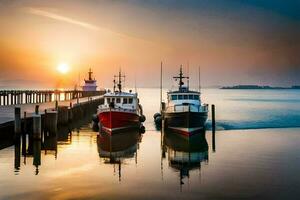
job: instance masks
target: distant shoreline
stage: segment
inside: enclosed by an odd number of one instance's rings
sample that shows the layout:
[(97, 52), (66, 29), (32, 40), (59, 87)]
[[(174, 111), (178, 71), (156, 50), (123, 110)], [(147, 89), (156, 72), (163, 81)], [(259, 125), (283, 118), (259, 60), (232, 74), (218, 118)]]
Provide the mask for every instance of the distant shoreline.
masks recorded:
[(267, 86), (251, 85), (238, 85), (234, 86), (224, 86), (219, 89), (300, 89), (300, 86), (296, 85), (297, 86), (285, 87), (277, 87)]

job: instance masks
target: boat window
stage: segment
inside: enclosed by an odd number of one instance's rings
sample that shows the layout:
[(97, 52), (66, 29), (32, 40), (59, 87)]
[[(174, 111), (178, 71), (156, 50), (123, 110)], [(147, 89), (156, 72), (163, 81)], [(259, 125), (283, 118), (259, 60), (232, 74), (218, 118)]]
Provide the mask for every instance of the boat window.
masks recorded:
[(128, 101), (129, 104), (132, 104), (133, 103), (133, 99), (131, 98), (129, 98)]
[(123, 100), (123, 104), (127, 104), (128, 102), (127, 98), (124, 98)]
[(191, 100), (195, 99), (193, 97), (193, 95), (189, 95), (189, 99)]
[(182, 95), (178, 95), (178, 100), (182, 100), (183, 98), (183, 96)]
[(171, 100), (177, 100), (177, 95), (172, 95), (171, 98)]
[(194, 95), (194, 99), (197, 100), (199, 100), (199, 95)]
[(121, 103), (121, 99), (120, 98), (116, 98), (116, 103)]
[(112, 102), (115, 102), (115, 98), (112, 98)]
[(184, 99), (188, 99), (188, 95), (184, 95)]

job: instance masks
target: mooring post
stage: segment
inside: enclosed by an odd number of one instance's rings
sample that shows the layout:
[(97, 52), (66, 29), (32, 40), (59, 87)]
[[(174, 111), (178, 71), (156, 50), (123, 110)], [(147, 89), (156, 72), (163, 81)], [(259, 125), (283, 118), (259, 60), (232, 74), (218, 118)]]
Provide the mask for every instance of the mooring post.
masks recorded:
[(56, 99), (55, 104), (55, 110), (58, 110), (58, 101)]
[(215, 120), (215, 106), (214, 104), (211, 106), (212, 110), (212, 147), (214, 153), (215, 151), (215, 127), (216, 129)]
[(70, 102), (70, 105), (68, 109), (68, 120), (70, 123), (73, 119), (73, 113), (72, 102)]
[(58, 116), (58, 112), (56, 111), (49, 111), (45, 114), (45, 118), (47, 119), (45, 122), (45, 127), (46, 131), (47, 131), (51, 134), (56, 134), (57, 132), (57, 128)]
[(19, 107), (15, 107), (15, 115), (14, 128), (15, 136), (14, 134), (15, 139), (21, 132), (21, 108)]
[(24, 126), (23, 133), (26, 134), (27, 130), (27, 114), (25, 110), (24, 115)]
[(59, 106), (58, 111), (58, 123), (63, 125), (67, 124), (69, 120), (68, 117), (68, 106)]
[(41, 115), (37, 114), (36, 114), (32, 116), (33, 120), (33, 139), (39, 139), (37, 140), (41, 139)]
[(35, 114), (39, 114), (39, 105), (36, 105), (35, 108)]

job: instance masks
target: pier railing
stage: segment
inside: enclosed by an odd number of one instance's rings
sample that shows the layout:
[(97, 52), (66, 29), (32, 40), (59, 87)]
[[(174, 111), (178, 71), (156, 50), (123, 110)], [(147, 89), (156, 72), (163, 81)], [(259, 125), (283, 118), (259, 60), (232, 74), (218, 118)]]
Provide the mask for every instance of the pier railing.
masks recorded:
[(106, 92), (104, 90), (98, 91), (92, 91), (70, 90), (0, 90), (0, 106), (15, 105), (23, 104), (40, 103), (58, 101), (72, 100), (73, 99), (88, 97), (102, 95)]

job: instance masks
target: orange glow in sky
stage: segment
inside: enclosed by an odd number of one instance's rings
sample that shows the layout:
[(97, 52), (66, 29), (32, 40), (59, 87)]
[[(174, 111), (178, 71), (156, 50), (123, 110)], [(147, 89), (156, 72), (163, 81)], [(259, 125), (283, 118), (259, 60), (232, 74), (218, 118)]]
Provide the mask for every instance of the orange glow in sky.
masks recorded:
[[(133, 86), (135, 77), (138, 87), (151, 87), (159, 85), (159, 70), (161, 60), (164, 65), (164, 79), (166, 84), (170, 84), (171, 78), (182, 64), (191, 77), (191, 84), (197, 85), (197, 70), (201, 66), (202, 82), (203, 86), (227, 85), (236, 84), (257, 84), (294, 85), (299, 84), (300, 68), (300, 60), (298, 54), (300, 50), (300, 18), (292, 18), (295, 14), (288, 14), (269, 5), (263, 8), (257, 5), (244, 4), (233, 1), (218, 4), (211, 2), (187, 1), (159, 4), (149, 1), (102, 1), (97, 3), (93, 1), (54, 1), (6, 1), (0, 4), (0, 87), (24, 85), (51, 87), (63, 86), (72, 87), (86, 76), (88, 70), (91, 66), (100, 87), (112, 87), (112, 76), (121, 68), (127, 74), (126, 83)], [(68, 64), (57, 64), (67, 60)], [(61, 82), (63, 73), (65, 77), (62, 85)]]

